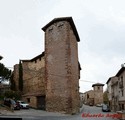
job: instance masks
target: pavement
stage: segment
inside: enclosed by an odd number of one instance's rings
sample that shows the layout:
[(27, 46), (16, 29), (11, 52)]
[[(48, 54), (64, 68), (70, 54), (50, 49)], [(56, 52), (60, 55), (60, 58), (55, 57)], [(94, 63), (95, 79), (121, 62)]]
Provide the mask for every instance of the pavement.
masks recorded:
[[(110, 117), (112, 116), (106, 117), (109, 113), (109, 115), (113, 115), (115, 113), (111, 112), (102, 112), (100, 107), (93, 106), (89, 106), (83, 105), (81, 109), (80, 107), (80, 113), (73, 115), (65, 114), (61, 113), (49, 112), (41, 110), (31, 109), (32, 108), (28, 109), (15, 110), (14, 112), (10, 111), (5, 111), (7, 110), (0, 111), (1, 112), (0, 117), (0, 118), (4, 117), (2, 118), (22, 118), (22, 120), (117, 120), (119, 119), (115, 118)], [(98, 115), (100, 114), (104, 116), (101, 117), (97, 117), (83, 116), (86, 114), (94, 115)]]
[[(3, 108), (4, 109), (0, 109), (0, 116), (3, 116), (1, 115), (6, 116), (32, 116), (30, 115), (37, 116), (72, 116), (68, 114), (66, 114), (55, 112), (50, 112), (42, 110), (38, 110), (30, 108), (29, 109), (25, 109), (15, 110), (14, 111)], [(82, 112), (84, 107), (82, 106), (80, 109), (80, 113), (77, 114), (80, 114)]]

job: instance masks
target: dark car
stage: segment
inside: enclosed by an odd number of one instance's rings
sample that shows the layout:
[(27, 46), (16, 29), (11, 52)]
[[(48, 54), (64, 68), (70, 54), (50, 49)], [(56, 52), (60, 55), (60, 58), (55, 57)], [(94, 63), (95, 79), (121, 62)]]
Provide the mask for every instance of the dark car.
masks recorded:
[(20, 105), (12, 99), (5, 99), (4, 101), (4, 105), (5, 105), (11, 108), (12, 109), (16, 110), (20, 110)]
[(102, 106), (102, 111), (105, 112), (110, 112), (111, 111), (108, 105), (104, 104)]

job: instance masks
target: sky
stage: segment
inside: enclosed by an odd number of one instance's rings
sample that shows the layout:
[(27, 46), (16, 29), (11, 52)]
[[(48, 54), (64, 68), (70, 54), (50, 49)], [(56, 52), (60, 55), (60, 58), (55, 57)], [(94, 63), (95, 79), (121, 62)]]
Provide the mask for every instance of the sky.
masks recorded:
[[(31, 59), (40, 54), (44, 51), (44, 32), (40, 29), (43, 27), (49, 22), (55, 18), (62, 17), (67, 17), (71, 16), (73, 19), (78, 32), (80, 38), (80, 42), (78, 44), (78, 51), (79, 61), (82, 68), (81, 73), (81, 77), (79, 82), (80, 84), (80, 92), (84, 92), (92, 89), (92, 84), (99, 82), (105, 84), (110, 77), (115, 76), (121, 67), (121, 64), (125, 63), (125, 32), (124, 34), (125, 28), (125, 0), (0, 0), (0, 53), (4, 58), (0, 62), (4, 64), (6, 67), (11, 68), (16, 64), (18, 64), (20, 59)], [(103, 87), (106, 88), (106, 85)]]

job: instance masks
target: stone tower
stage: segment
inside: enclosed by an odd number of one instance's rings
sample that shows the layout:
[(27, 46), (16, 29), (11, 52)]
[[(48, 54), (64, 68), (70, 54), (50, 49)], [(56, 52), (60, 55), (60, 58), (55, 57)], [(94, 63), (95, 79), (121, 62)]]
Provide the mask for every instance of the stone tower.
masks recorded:
[(98, 83), (92, 85), (94, 92), (94, 105), (100, 104), (103, 103), (103, 88), (104, 84)]
[(80, 40), (75, 26), (72, 17), (63, 17), (61, 18), (56, 18), (54, 19), (42, 28), (42, 29), (45, 33), (45, 70), (46, 90), (46, 111), (61, 112), (70, 114), (74, 114), (79, 112), (80, 99), (79, 94), (79, 74), (78, 55), (78, 49), (77, 44)]

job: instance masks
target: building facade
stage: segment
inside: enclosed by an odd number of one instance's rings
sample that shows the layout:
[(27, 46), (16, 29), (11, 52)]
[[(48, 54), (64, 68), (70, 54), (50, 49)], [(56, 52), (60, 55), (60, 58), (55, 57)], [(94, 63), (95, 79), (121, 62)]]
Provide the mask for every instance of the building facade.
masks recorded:
[[(45, 109), (45, 88), (46, 90), (45, 85), (45, 68), (44, 51), (43, 53), (37, 56), (30, 60), (20, 60), (22, 65), (23, 77), (23, 91), (21, 91), (22, 93), (22, 99), (26, 102), (28, 102), (31, 107), (41, 109)], [(19, 88), (19, 64), (15, 64), (17, 65), (14, 65), (13, 78), (14, 82), (11, 84), (15, 84), (14, 87), (16, 87), (12, 90), (20, 91)]]
[(114, 77), (110, 77), (106, 83), (107, 85), (108, 93), (109, 103), (111, 104), (109, 104), (112, 111), (125, 110), (125, 68), (123, 65), (121, 68)]
[(79, 73), (78, 54), (78, 47), (77, 42), (81, 41), (80, 40), (75, 26), (73, 21), (71, 17), (62, 18), (57, 18), (53, 20), (45, 26), (42, 28), (45, 33), (45, 72), (46, 70), (45, 77), (46, 82), (47, 80), (46, 99), (46, 110), (48, 111), (52, 111), (68, 113), (72, 114), (80, 112), (79, 111), (80, 104), (79, 89)]
[(45, 67), (44, 52), (43, 53), (37, 56), (30, 60), (21, 60), (22, 64), (23, 72), (23, 100), (28, 102), (30, 106), (35, 107), (33, 108), (45, 109), (45, 93), (46, 95), (45, 91), (46, 87), (45, 89)]
[(94, 105), (101, 104), (103, 103), (103, 88), (104, 84), (98, 83), (92, 85), (94, 93)]
[[(78, 61), (78, 47), (77, 42), (81, 41), (80, 40), (75, 26), (72, 18), (70, 17), (65, 17), (63, 18), (57, 18), (53, 20), (52, 21), (42, 28), (45, 33), (45, 52), (41, 54), (30, 60), (21, 60), (21, 62), (23, 70), (23, 100), (29, 103), (31, 107), (40, 108), (45, 108), (45, 110), (55, 112), (59, 112), (71, 114), (79, 113), (80, 105), (79, 85), (80, 71), (81, 69), (80, 64)], [(15, 80), (19, 79), (18, 78), (18, 75), (16, 74)]]
[(116, 111), (118, 110), (118, 78), (115, 76), (111, 77), (110, 77), (106, 83), (107, 84), (108, 96), (109, 103), (108, 103), (110, 107), (111, 110)]
[(90, 90), (84, 93), (85, 95), (85, 102), (84, 103), (88, 105), (93, 105), (102, 104), (103, 102), (103, 88), (104, 84), (98, 83), (92, 85), (93, 89), (94, 90)]
[(87, 91), (83, 94), (85, 94), (84, 97), (85, 97), (84, 100), (84, 104), (90, 105), (94, 105), (94, 91), (92, 90), (88, 90), (90, 91)]
[(118, 83), (117, 86), (118, 84), (117, 89), (118, 87), (117, 92), (118, 100), (119, 110), (125, 110), (125, 67), (121, 67), (121, 68), (116, 75), (117, 78), (118, 76)]

